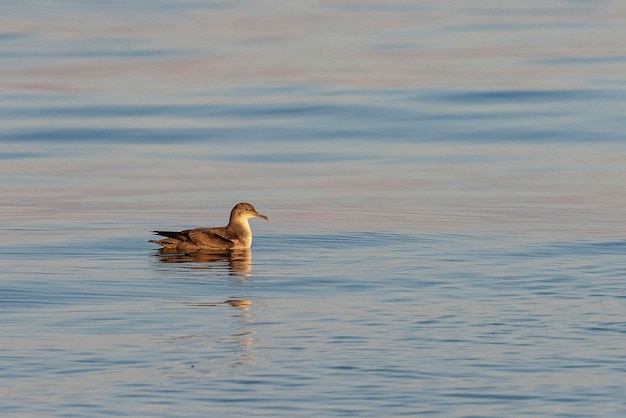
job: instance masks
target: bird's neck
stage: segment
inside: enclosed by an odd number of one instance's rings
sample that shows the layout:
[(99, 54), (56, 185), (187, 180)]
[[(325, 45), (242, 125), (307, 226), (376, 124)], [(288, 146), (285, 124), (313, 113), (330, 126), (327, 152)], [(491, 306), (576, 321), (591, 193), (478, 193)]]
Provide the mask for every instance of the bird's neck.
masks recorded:
[(227, 227), (228, 231), (236, 236), (242, 241), (247, 243), (251, 242), (252, 236), (251, 230), (249, 224), (248, 219), (240, 218), (231, 219)]

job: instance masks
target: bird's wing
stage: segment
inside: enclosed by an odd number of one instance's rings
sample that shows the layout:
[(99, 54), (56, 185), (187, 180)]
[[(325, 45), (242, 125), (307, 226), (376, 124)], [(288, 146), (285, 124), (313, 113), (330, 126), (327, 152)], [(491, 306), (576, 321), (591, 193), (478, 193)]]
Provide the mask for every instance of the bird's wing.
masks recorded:
[(189, 241), (189, 237), (186, 233), (189, 231), (154, 231), (156, 234), (170, 238), (172, 238), (180, 241), (185, 242)]
[(230, 239), (226, 233), (225, 228), (197, 228), (191, 230), (183, 231), (191, 242), (201, 247), (215, 247), (220, 248), (233, 246), (236, 243), (231, 239)]

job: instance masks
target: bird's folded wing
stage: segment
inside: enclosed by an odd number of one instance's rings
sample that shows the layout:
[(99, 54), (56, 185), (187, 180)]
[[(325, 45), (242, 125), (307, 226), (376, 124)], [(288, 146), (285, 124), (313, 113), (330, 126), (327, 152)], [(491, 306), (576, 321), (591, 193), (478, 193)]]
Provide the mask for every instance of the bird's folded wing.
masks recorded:
[(156, 234), (170, 238), (172, 238), (183, 242), (188, 241), (189, 241), (189, 237), (185, 233), (189, 231), (154, 231)]
[(198, 228), (182, 232), (187, 234), (189, 240), (198, 246), (207, 248), (210, 247), (214, 247), (218, 248), (229, 247), (235, 244), (233, 240), (229, 239), (226, 235), (224, 231), (219, 228)]

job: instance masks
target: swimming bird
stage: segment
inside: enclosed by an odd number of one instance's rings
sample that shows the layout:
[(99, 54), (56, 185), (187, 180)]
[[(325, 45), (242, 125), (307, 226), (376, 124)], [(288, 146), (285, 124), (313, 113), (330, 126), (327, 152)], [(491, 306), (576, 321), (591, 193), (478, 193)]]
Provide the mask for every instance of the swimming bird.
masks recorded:
[(198, 228), (180, 231), (181, 232), (163, 231), (153, 231), (157, 234), (167, 238), (151, 241), (167, 249), (175, 249), (187, 252), (201, 250), (213, 250), (217, 251), (245, 249), (250, 248), (252, 241), (252, 235), (249, 223), (250, 218), (257, 217), (268, 220), (268, 217), (257, 212), (253, 205), (243, 202), (238, 204), (231, 210), (230, 219), (228, 225), (224, 227), (208, 228)]

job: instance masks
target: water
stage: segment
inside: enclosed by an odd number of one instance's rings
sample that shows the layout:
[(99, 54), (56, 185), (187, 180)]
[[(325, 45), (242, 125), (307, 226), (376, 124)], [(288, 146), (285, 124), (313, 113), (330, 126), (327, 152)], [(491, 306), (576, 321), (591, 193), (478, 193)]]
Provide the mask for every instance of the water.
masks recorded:
[[(626, 189), (624, 7), (619, 1), (474, 3), (444, 2), (223, 2), (162, 0), (157, 2), (5, 2), (0, 20), (0, 194), (0, 315), (0, 388), (3, 416), (514, 416), (624, 416), (625, 328)], [(234, 202), (250, 201), (271, 220), (251, 220), (255, 241), (250, 252), (198, 258), (160, 254), (149, 241), (151, 230), (223, 225)]]

